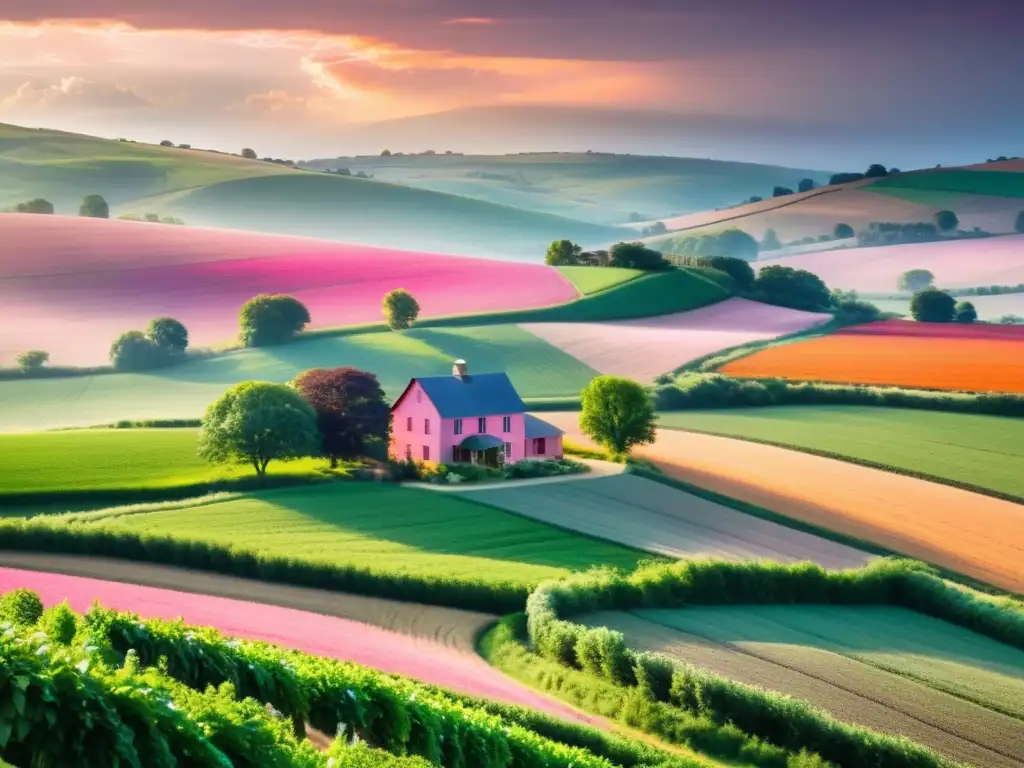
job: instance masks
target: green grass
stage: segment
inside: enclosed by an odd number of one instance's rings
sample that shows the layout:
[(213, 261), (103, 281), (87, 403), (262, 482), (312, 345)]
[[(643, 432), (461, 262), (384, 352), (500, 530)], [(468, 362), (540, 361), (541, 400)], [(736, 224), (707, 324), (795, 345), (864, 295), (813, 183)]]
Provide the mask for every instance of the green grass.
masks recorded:
[(912, 611), (890, 607), (791, 606), (746, 606), (640, 611), (643, 618), (752, 652), (767, 645), (808, 647), (836, 653), (1020, 719), (1024, 719), (1024, 652), (951, 624)]
[(286, 382), (308, 368), (350, 365), (376, 373), (388, 397), (396, 397), (414, 376), (449, 374), (453, 358), (467, 359), (473, 372), (505, 371), (524, 398), (574, 398), (597, 372), (534, 335), (512, 325), (490, 325), (477, 327), (419, 328), (399, 333), (389, 331), (318, 337), (281, 346), (239, 351), (212, 358), (197, 360), (149, 374), (109, 374), (52, 379), (0, 381), (0, 431), (28, 430), (108, 424), (124, 419), (200, 417), (207, 406), (233, 384), (245, 380)]
[[(922, 173), (898, 174), (885, 177), (873, 183), (868, 187), (871, 191), (887, 193), (891, 190), (909, 189), (914, 190), (972, 194), (1017, 198), (1024, 198), (1024, 173), (974, 170), (945, 170), (937, 169)], [(911, 197), (906, 199), (918, 201)]]
[(658, 417), (662, 426), (776, 443), (813, 452), (824, 452), (855, 461), (887, 466), (898, 471), (972, 486), (1024, 498), (1024, 428), (1020, 419), (993, 416), (853, 406), (780, 406), (716, 411), (694, 411), (663, 413)]
[(77, 524), (203, 541), (311, 562), (422, 576), (444, 576), (460, 580), (508, 581), (531, 584), (598, 564), (630, 569), (649, 556), (641, 552), (587, 538), (462, 499), (455, 494), (370, 483), (337, 483), (328, 485), (264, 492), (209, 505), (123, 515), (114, 507), (108, 516), (92, 512)]
[(607, 267), (573, 266), (557, 267), (559, 272), (569, 280), (582, 294), (587, 295), (599, 292), (628, 282), (645, 274), (643, 270)]

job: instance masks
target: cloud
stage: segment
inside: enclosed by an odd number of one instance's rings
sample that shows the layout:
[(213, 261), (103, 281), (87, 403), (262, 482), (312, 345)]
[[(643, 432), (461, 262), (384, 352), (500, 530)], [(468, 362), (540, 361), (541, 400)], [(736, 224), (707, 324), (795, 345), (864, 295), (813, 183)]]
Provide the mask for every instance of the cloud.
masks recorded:
[(15, 111), (83, 110), (88, 111), (122, 111), (143, 109), (153, 106), (150, 102), (131, 89), (117, 84), (92, 81), (79, 76), (67, 76), (54, 83), (35, 79), (24, 82), (0, 102), (0, 109)]
[(442, 22), (443, 25), (490, 25), (499, 23), (498, 19), (483, 17), (466, 17), (464, 18), (459, 18), (449, 19)]

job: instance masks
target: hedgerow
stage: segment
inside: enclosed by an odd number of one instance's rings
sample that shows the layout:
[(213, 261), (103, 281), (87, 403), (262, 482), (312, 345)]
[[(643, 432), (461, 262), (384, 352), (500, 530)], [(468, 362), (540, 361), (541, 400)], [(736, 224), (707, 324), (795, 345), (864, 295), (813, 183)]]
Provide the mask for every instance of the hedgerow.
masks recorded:
[(812, 562), (791, 565), (763, 562), (682, 561), (671, 564), (649, 564), (628, 575), (604, 568), (539, 585), (527, 601), (527, 629), (540, 656), (618, 685), (636, 688), (653, 701), (671, 704), (720, 724), (730, 723), (775, 745), (792, 749), (806, 748), (841, 766), (880, 765), (911, 768), (950, 765), (949, 761), (910, 740), (887, 736), (839, 721), (808, 703), (732, 681), (710, 672), (657, 655), (638, 654), (627, 648), (622, 634), (602, 627), (592, 628), (569, 621), (569, 617), (590, 611), (680, 607), (689, 605), (770, 604), (896, 605), (933, 616), (1024, 649), (1024, 613), (1009, 601), (998, 601), (946, 583), (924, 565), (904, 560), (883, 559), (857, 570), (827, 571)]
[(24, 519), (16, 518), (0, 520), (0, 537), (6, 549), (64, 554), (91, 555), (162, 564), (298, 586), (499, 614), (522, 610), (532, 585), (514, 582), (490, 582), (380, 571), (357, 567), (311, 562), (264, 554), (202, 541), (123, 531), (95, 526), (86, 527), (73, 525), (74, 518), (110, 514), (103, 511)]

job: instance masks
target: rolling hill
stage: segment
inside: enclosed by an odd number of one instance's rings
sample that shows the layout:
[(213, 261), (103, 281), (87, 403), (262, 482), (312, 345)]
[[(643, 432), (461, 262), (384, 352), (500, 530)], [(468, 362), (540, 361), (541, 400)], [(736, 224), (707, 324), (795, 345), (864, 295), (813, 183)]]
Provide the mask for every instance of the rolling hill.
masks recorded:
[(768, 195), (775, 185), (796, 186), (801, 178), (809, 177), (822, 184), (830, 177), (826, 172), (758, 164), (686, 158), (627, 155), (598, 152), (552, 152), (493, 155), (432, 154), (344, 157), (311, 161), (302, 165), (317, 170), (347, 168), (352, 173), (371, 173), (375, 179), (441, 192), (458, 194), (503, 205), (561, 215), (605, 225), (617, 225), (629, 221), (630, 217), (654, 219), (729, 205), (755, 194)]
[(455, 195), (381, 182), (293, 169), (285, 166), (201, 150), (171, 148), (0, 124), (0, 210), (38, 196), (51, 200), (59, 213), (75, 213), (82, 196), (95, 193), (105, 196), (115, 215), (151, 212), (182, 217), (186, 224), (338, 239), (348, 242), (477, 256), (538, 260), (551, 240), (567, 237), (592, 246), (629, 236), (629, 231)]

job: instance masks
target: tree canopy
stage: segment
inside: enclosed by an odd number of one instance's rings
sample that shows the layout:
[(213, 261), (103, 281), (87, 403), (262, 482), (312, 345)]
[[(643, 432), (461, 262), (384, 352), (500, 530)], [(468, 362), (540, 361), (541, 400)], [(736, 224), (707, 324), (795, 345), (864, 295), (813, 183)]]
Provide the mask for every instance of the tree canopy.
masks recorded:
[(27, 373), (39, 370), (49, 361), (50, 355), (48, 352), (40, 350), (30, 350), (17, 354), (15, 360), (20, 370)]
[(185, 326), (178, 320), (168, 317), (160, 317), (152, 319), (147, 328), (146, 336), (150, 339), (160, 348), (171, 353), (183, 353), (187, 347), (189, 342), (188, 332)]
[(808, 311), (819, 311), (829, 307), (832, 302), (832, 296), (827, 286), (818, 276), (808, 271), (779, 265), (772, 265), (761, 268), (754, 282), (753, 289), (758, 299), (770, 304)]
[(775, 186), (773, 190), (773, 197), (777, 198), (779, 197), (792, 195), (793, 191), (791, 188), (779, 186)]
[(805, 178), (799, 181), (798, 188), (798, 192), (806, 192), (814, 190), (817, 186), (814, 180), (809, 178)]
[(582, 410), (579, 423), (581, 430), (600, 445), (617, 454), (627, 453), (633, 446), (655, 442), (655, 417), (652, 403), (645, 388), (638, 383), (629, 379), (607, 375), (602, 375), (593, 379), (581, 393)]
[(755, 261), (759, 253), (759, 243), (754, 237), (740, 229), (733, 227), (717, 232), (669, 240), (665, 246), (671, 252), (684, 256), (704, 256), (708, 257), (721, 256), (736, 258), (748, 261)]
[(45, 214), (54, 214), (54, 205), (49, 201), (42, 198), (37, 198), (17, 204), (14, 209), (15, 212), (22, 213)]
[(568, 266), (578, 264), (583, 250), (581, 246), (567, 239), (553, 241), (549, 246), (545, 254), (545, 264), (552, 266)]
[(316, 412), (300, 393), (286, 385), (263, 382), (243, 382), (231, 388), (207, 409), (199, 435), (198, 456), (214, 463), (251, 464), (259, 477), (264, 477), (269, 461), (294, 459), (318, 454), (320, 446)]
[(291, 384), (315, 410), (321, 439), (321, 452), (330, 459), (332, 468), (337, 466), (338, 459), (350, 459), (366, 455), (368, 445), (375, 442), (386, 447), (390, 435), (391, 421), (390, 406), (375, 374), (350, 367), (331, 369), (318, 368), (304, 371)]
[(935, 213), (935, 222), (941, 232), (955, 231), (959, 225), (959, 220), (956, 214), (950, 210), (943, 210)]
[(79, 211), (79, 215), (83, 217), (104, 218), (109, 218), (110, 213), (108, 203), (101, 195), (95, 194), (90, 194), (83, 198)]
[(902, 273), (898, 279), (897, 285), (897, 289), (901, 291), (914, 292), (923, 290), (932, 286), (934, 282), (934, 275), (931, 271), (924, 269), (914, 269)]
[(644, 270), (659, 270), (668, 268), (670, 264), (664, 257), (661, 252), (652, 249), (640, 242), (618, 242), (610, 248), (610, 265), (615, 267), (630, 268)]
[(852, 226), (846, 223), (837, 223), (834, 228), (833, 233), (834, 238), (841, 239), (849, 238), (854, 236), (855, 232)]
[(393, 330), (400, 330), (409, 328), (417, 321), (420, 311), (420, 307), (416, 299), (407, 291), (403, 289), (394, 289), (384, 296), (382, 303), (382, 309), (386, 324)]
[(165, 354), (144, 332), (137, 330), (131, 330), (121, 334), (112, 344), (109, 353), (110, 360), (115, 369), (125, 371), (140, 371), (157, 367), (165, 361)]
[(954, 318), (955, 322), (969, 324), (977, 321), (978, 315), (975, 307), (972, 302), (965, 301), (957, 303), (954, 309)]
[(255, 160), (258, 157), (256, 152), (250, 148), (243, 148), (240, 153), (243, 158)]
[(935, 288), (927, 288), (916, 293), (912, 298), (910, 308), (913, 318), (920, 322), (928, 322), (937, 323), (954, 321), (956, 301), (950, 294)]
[(277, 344), (290, 340), (310, 322), (310, 315), (307, 308), (293, 296), (281, 294), (262, 294), (254, 297), (241, 308), (239, 317), (240, 331), (240, 339), (245, 346), (253, 347)]

